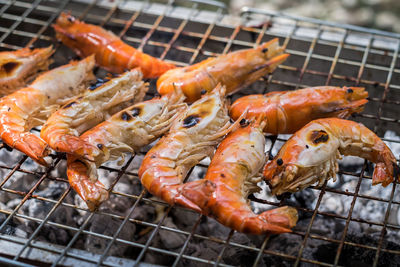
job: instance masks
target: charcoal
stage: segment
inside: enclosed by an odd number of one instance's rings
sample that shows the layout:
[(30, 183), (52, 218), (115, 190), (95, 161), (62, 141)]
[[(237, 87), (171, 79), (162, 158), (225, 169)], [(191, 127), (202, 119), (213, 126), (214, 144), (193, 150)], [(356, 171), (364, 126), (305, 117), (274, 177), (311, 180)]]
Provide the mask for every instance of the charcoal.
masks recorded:
[[(346, 266), (370, 266), (374, 260), (376, 252), (375, 250), (370, 250), (365, 248), (357, 247), (349, 245), (344, 245), (339, 259), (339, 265)], [(317, 260), (327, 262), (333, 262), (336, 253), (331, 253), (336, 251), (337, 245), (331, 243), (319, 246), (316, 250), (313, 255)], [(383, 266), (388, 267), (395, 266), (399, 266), (400, 259), (400, 255), (385, 252), (381, 252), (378, 263), (378, 266)], [(359, 244), (364, 244), (373, 243), (377, 241), (377, 237), (371, 237), (367, 235), (347, 235), (346, 240), (352, 242)], [(400, 250), (400, 244), (389, 241), (384, 244), (387, 249)]]
[(174, 219), (174, 223), (175, 222), (179, 229), (183, 229), (189, 231), (191, 230), (196, 223), (200, 215), (199, 215), (192, 211), (181, 208), (175, 208), (171, 210), (171, 215)]
[[(4, 226), (0, 232), (1, 233), (3, 234), (15, 236), (25, 238), (29, 235), (28, 234), (23, 226), (17, 222), (15, 218), (13, 218)], [(0, 213), (0, 225), (2, 225), (5, 220), (6, 220), (8, 216), (6, 214)]]
[[(167, 230), (159, 230), (159, 233), (160, 239), (163, 245), (166, 249), (170, 249), (170, 250), (178, 248), (183, 246), (184, 243), (186, 238), (186, 235), (181, 234)], [(173, 224), (172, 218), (168, 217), (163, 221), (163, 226), (170, 227), (168, 228), (178, 229), (174, 223)]]
[(7, 202), (6, 207), (9, 210), (14, 210), (15, 206), (16, 208), (20, 203), (22, 199), (20, 198), (16, 198), (14, 199), (13, 199)]
[[(144, 260), (146, 263), (159, 264), (157, 265), (171, 266), (175, 258), (175, 257), (166, 254), (153, 251), (149, 250), (148, 249), (145, 255)], [(151, 246), (158, 247), (163, 247), (159, 235), (156, 235), (153, 239), (151, 245)]]
[[(104, 235), (113, 236), (123, 221), (112, 217), (99, 214), (95, 214), (92, 219), (89, 229), (90, 232), (98, 233)], [(92, 235), (88, 235), (85, 241), (85, 249), (91, 252), (95, 253), (102, 254), (110, 241), (109, 239), (106, 239)], [(135, 225), (131, 223), (127, 222), (124, 226), (119, 234), (119, 238), (130, 241), (133, 237), (136, 230)], [(123, 256), (128, 246), (120, 242), (114, 242), (108, 254), (114, 256)]]
[[(253, 261), (249, 261), (249, 259), (255, 259), (257, 255), (257, 252), (242, 249), (241, 247), (227, 246), (222, 256), (223, 262), (227, 264), (245, 266), (253, 266)], [(235, 233), (232, 237), (230, 241), (231, 242), (252, 247), (255, 246), (247, 235), (239, 233)], [(263, 258), (259, 263), (260, 267), (265, 265)], [(218, 249), (221, 250), (221, 248)]]

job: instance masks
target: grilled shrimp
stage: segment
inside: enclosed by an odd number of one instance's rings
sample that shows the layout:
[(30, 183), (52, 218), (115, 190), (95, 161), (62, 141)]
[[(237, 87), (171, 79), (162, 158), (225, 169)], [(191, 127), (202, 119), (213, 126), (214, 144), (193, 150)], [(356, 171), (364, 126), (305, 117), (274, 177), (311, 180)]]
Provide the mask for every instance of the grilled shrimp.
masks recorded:
[(172, 95), (153, 99), (136, 104), (123, 110), (81, 135), (80, 139), (84, 142), (91, 145), (92, 150), (87, 150), (87, 155), (94, 160), (90, 161), (70, 155), (67, 156), (68, 162), (68, 167), (67, 172), (70, 184), (79, 194), (86, 203), (89, 209), (93, 210), (108, 198), (108, 192), (98, 180), (96, 169), (107, 160), (114, 160), (124, 156), (126, 152), (134, 153), (142, 147), (147, 145), (169, 130), (172, 122), (178, 115), (180, 111), (186, 107), (186, 104), (182, 104), (184, 100), (183, 95)]
[(193, 167), (200, 161), (206, 157), (212, 155), (215, 147), (224, 135), (231, 131), (232, 128), (236, 127), (237, 123), (231, 125), (227, 108), (227, 101), (225, 98), (225, 87), (218, 85), (212, 92), (205, 95), (199, 100), (192, 104), (189, 109), (183, 111), (173, 123), (168, 134), (159, 140), (157, 144), (146, 154), (139, 169), (138, 174), (144, 187), (152, 194), (160, 198), (169, 203), (173, 203), (175, 198), (176, 193), (173, 189), (175, 185), (181, 184), (189, 171)]
[(142, 80), (142, 74), (138, 68), (125, 73), (118, 77), (104, 83), (95, 84), (89, 87), (87, 91), (81, 95), (76, 97), (70, 101), (60, 109), (51, 115), (42, 128), (41, 133), (41, 138), (48, 143), (51, 148), (59, 152), (64, 152), (77, 155), (82, 157), (86, 156), (84, 151), (88, 150), (85, 142), (79, 138), (80, 134), (108, 118), (115, 113), (132, 104), (142, 100), (148, 88)]
[(297, 210), (288, 206), (266, 211), (258, 215), (252, 211), (246, 199), (250, 193), (258, 192), (260, 189), (256, 183), (262, 180), (260, 170), (265, 162), (265, 156), (264, 152), (265, 144), (265, 139), (261, 129), (265, 126), (260, 127), (256, 122), (237, 130), (229, 134), (218, 147), (209, 167), (204, 179), (191, 182), (177, 186), (175, 190), (179, 193), (176, 197), (176, 203), (180, 204), (189, 208), (196, 207), (198, 211), (205, 215), (213, 217), (222, 224), (240, 232), (254, 234), (291, 232), (289, 231), (297, 222)]
[(361, 112), (367, 102), (368, 93), (364, 88), (358, 87), (336, 87), (325, 86), (321, 87), (315, 87), (291, 91), (273, 92), (263, 95), (251, 95), (240, 98), (231, 105), (230, 111), (230, 115), (233, 119), (237, 119), (247, 109), (246, 119), (254, 119), (261, 116), (266, 119), (266, 125), (263, 132), (274, 134), (291, 134), (295, 132), (312, 120), (327, 117), (333, 117), (346, 118), (353, 113)]
[(37, 76), (38, 72), (46, 70), (51, 62), (49, 58), (53, 53), (52, 45), (46, 48), (39, 48), (32, 50), (25, 48), (15, 51), (0, 52), (0, 94), (4, 95), (9, 94), (23, 87), (31, 80)]
[(167, 63), (146, 54), (126, 44), (118, 37), (111, 32), (104, 29), (98, 26), (82, 22), (70, 15), (62, 12), (57, 21), (53, 26), (56, 32), (57, 39), (62, 41), (67, 46), (74, 50), (81, 58), (95, 53), (96, 63), (100, 66), (111, 72), (120, 73), (133, 68), (140, 67), (143, 74), (144, 78), (156, 78), (165, 72), (170, 69), (175, 68), (173, 64)]
[(19, 150), (27, 155), (40, 164), (44, 165), (48, 165), (48, 155), (50, 151), (46, 143), (41, 138), (28, 131), (34, 127), (40, 125), (48, 118), (52, 111), (62, 105), (73, 96), (82, 92), (90, 81), (94, 78), (92, 72), (95, 62), (92, 56), (80, 61), (75, 61), (47, 72), (41, 75), (28, 87), (19, 90), (11, 94), (0, 99), (0, 136), (4, 143), (11, 147)]
[(271, 72), (289, 56), (288, 54), (282, 54), (283, 50), (280, 46), (277, 38), (265, 43), (254, 49), (247, 49), (234, 52), (214, 58), (209, 58), (196, 64), (187, 67), (170, 70), (163, 74), (157, 81), (157, 90), (162, 95), (175, 91), (177, 89), (181, 90), (186, 97), (188, 102), (192, 102), (200, 98), (201, 94), (211, 90), (219, 83), (225, 85), (227, 94), (233, 93), (245, 87), (254, 82), (263, 76)]
[(279, 195), (285, 192), (295, 192), (305, 188), (318, 181), (318, 186), (322, 185), (327, 179), (336, 178), (336, 173), (338, 169), (337, 159), (344, 155), (359, 156), (375, 163), (376, 164), (371, 183), (374, 185), (381, 183), (384, 187), (400, 176), (400, 169), (396, 163), (396, 159), (390, 150), (383, 141), (370, 130), (363, 125), (352, 121), (335, 118), (328, 118), (326, 119), (319, 119), (311, 122), (298, 131), (284, 144), (279, 152), (274, 159), (266, 164), (263, 175), (271, 187), (273, 194)]

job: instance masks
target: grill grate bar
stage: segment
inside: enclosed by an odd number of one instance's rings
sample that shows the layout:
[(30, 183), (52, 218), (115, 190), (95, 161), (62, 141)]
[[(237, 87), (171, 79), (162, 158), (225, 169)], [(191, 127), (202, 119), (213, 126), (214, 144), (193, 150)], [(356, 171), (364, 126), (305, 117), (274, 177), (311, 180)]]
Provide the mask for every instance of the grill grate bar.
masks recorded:
[[(191, 232), (190, 233), (186, 239), (184, 244), (181, 249), (179, 254), (176, 258), (173, 264), (172, 263), (172, 267), (176, 267), (178, 264), (180, 260), (184, 254), (184, 252), (186, 249), (190, 241), (193, 237), (197, 228), (201, 221), (203, 217), (203, 215), (199, 215), (199, 217), (196, 222), (192, 228)], [(215, 263), (215, 265), (218, 265), (218, 257), (217, 260)]]
[(226, 249), (229, 246), (230, 240), (234, 234), (236, 232), (233, 230), (231, 230), (228, 235), (227, 239), (226, 240), (225, 247), (224, 245), (220, 252), (214, 265), (214, 267), (220, 266), (219, 265), (219, 264)]
[(142, 198), (144, 197), (145, 191), (146, 190), (142, 190), (142, 191), (138, 198), (132, 206), (122, 222), (118, 228), (113, 236), (111, 241), (107, 244), (107, 246), (104, 251), (99, 260), (97, 263), (97, 266), (100, 266), (102, 264), (108, 253), (111, 248), (112, 244), (114, 243), (122, 229), (125, 226), (129, 219), (131, 215), (139, 203)]
[[(76, 1), (64, 1), (56, 5), (43, 1), (22, 2), (0, 0), (3, 5), (0, 9), (1, 19), (11, 21), (10, 27), (0, 27), (0, 46), (9, 49), (20, 48), (19, 43), (10, 41), (11, 37), (31, 38), (26, 47), (38, 43), (54, 41), (54, 36), (46, 30), (62, 10), (74, 7), (72, 13), (79, 13), (81, 19), (95, 20), (95, 24), (120, 28), (120, 37), (129, 42), (136, 43), (139, 49), (146, 49), (149, 45), (163, 49), (160, 58), (164, 59), (170, 51), (189, 55), (188, 61), (166, 59), (178, 65), (187, 65), (193, 63), (202, 56), (216, 56), (241, 46), (252, 47), (271, 37), (284, 38), (283, 45), (292, 56), (275, 74), (263, 78), (264, 93), (277, 87), (284, 89), (304, 88), (312, 85), (312, 81), (302, 76), (314, 77), (324, 81), (326, 85), (349, 84), (371, 87), (373, 92), (383, 89), (378, 96), (372, 94), (369, 99), (370, 103), (378, 107), (372, 112), (367, 110), (363, 114), (357, 115), (354, 119), (369, 122), (375, 121), (375, 132), (380, 125), (399, 124), (399, 118), (386, 112), (386, 105), (400, 106), (400, 101), (390, 97), (391, 93), (397, 93), (400, 89), (400, 85), (397, 81), (400, 76), (398, 46), (394, 49), (381, 49), (377, 43), (381, 36), (398, 41), (400, 35), (361, 30), (353, 27), (343, 27), (328, 23), (249, 9), (245, 10), (247, 22), (252, 20), (254, 14), (262, 13), (267, 19), (255, 27), (241, 26), (234, 27), (223, 25), (220, 20), (224, 7), (217, 7), (217, 15), (213, 23), (206, 22), (204, 31), (198, 32), (190, 27), (198, 14), (198, 7), (205, 3), (201, 1), (190, 2), (189, 13), (178, 20), (176, 26), (162, 23), (173, 15), (178, 2), (167, 0), (151, 22), (146, 22), (146, 14), (155, 4), (143, 3), (124, 19), (122, 13), (126, 13), (128, 2), (109, 3), (104, 6), (104, 1), (94, 0), (83, 5)], [(290, 234), (304, 239), (296, 256), (270, 248), (276, 238), (266, 235), (258, 246), (254, 247), (231, 241), (236, 231), (231, 230), (225, 238), (196, 234), (196, 230), (202, 222), (203, 216), (199, 216), (190, 231), (164, 226), (163, 222), (173, 208), (163, 202), (145, 197), (146, 191), (142, 190), (139, 195), (120, 192), (114, 188), (123, 174), (137, 180), (137, 170), (130, 171), (112, 167), (102, 166), (101, 169), (119, 174), (109, 188), (109, 193), (134, 202), (127, 214), (120, 215), (110, 211), (97, 211), (89, 215), (88, 220), (76, 227), (51, 220), (55, 210), (62, 207), (87, 212), (87, 210), (70, 203), (65, 198), (70, 192), (69, 186), (58, 199), (34, 194), (43, 180), (59, 183), (69, 183), (65, 178), (51, 176), (49, 171), (32, 170), (24, 167), (24, 163), (30, 161), (23, 155), (20, 160), (11, 166), (0, 165), (0, 169), (9, 171), (0, 183), (0, 191), (22, 198), (21, 206), (29, 199), (37, 199), (53, 205), (51, 210), (42, 219), (18, 213), (18, 206), (13, 210), (0, 210), (7, 217), (6, 224), (13, 218), (38, 224), (26, 242), (21, 242), (22, 248), (14, 259), (21, 260), (24, 256), (26, 248), (41, 248), (35, 240), (45, 225), (70, 231), (72, 238), (64, 249), (46, 250), (59, 256), (56, 262), (60, 262), (65, 256), (72, 257), (98, 265), (117, 266), (108, 260), (110, 248), (117, 243), (141, 249), (137, 264), (143, 259), (146, 252), (151, 251), (174, 257), (174, 266), (182, 263), (182, 259), (218, 266), (229, 266), (223, 262), (225, 253), (232, 247), (245, 250), (257, 254), (253, 265), (261, 264), (264, 256), (277, 257), (286, 262), (293, 262), (297, 266), (302, 262), (327, 266), (336, 266), (341, 263), (344, 251), (349, 247), (366, 249), (374, 253), (374, 266), (378, 265), (381, 254), (400, 255), (400, 251), (384, 245), (387, 230), (400, 231), (400, 226), (390, 221), (389, 216), (392, 206), (400, 204), (399, 200), (394, 198), (395, 184), (392, 189), (390, 198), (363, 193), (361, 189), (362, 180), (370, 183), (371, 175), (364, 173), (368, 166), (365, 162), (359, 172), (340, 170), (339, 174), (357, 179), (355, 191), (348, 192), (325, 184), (322, 189), (312, 185), (309, 190), (317, 195), (317, 207), (296, 207), (300, 212), (312, 214), (311, 220), (303, 230), (296, 229)], [(75, 253), (71, 249), (81, 235), (90, 235), (106, 240), (107, 248), (97, 259), (87, 259)], [(350, 228), (350, 222), (360, 223), (382, 228), (377, 245), (362, 244), (346, 238)], [(375, 201), (387, 206), (384, 218), (378, 222), (369, 219), (354, 217), (356, 199)], [(331, 243), (338, 247), (334, 259), (330, 262), (309, 259), (304, 252), (311, 239)], [(131, 213), (142, 203), (154, 205), (169, 206), (161, 222), (156, 223), (129, 218)], [(209, 260), (184, 254), (193, 239), (210, 241), (221, 245), (215, 259)], [(322, 205), (323, 194), (327, 193), (352, 198), (349, 213), (344, 215), (319, 210)], [(157, 246), (153, 240), (160, 230), (185, 235), (184, 246), (176, 252)], [(344, 229), (340, 237), (332, 237), (313, 231), (313, 225), (317, 215), (343, 223)], [(86, 228), (94, 214), (119, 220), (118, 230), (110, 236)], [(150, 237), (145, 244), (118, 237), (119, 233), (129, 223), (152, 228)], [(31, 189), (26, 192), (14, 188), (6, 183), (16, 174), (35, 175), (38, 180)], [(286, 201), (268, 201), (250, 195), (250, 200), (256, 203), (280, 206)], [(292, 22), (288, 31), (275, 32), (275, 27), (282, 24), (279, 20), (284, 17)], [(349, 40), (353, 34), (361, 32), (366, 43), (355, 45)], [(268, 152), (271, 155), (278, 142), (283, 142), (287, 139), (280, 137), (266, 137), (272, 141)], [(130, 36), (128, 30), (138, 27), (145, 31), (143, 38)], [(313, 60), (331, 64), (328, 69), (313, 69)], [(370, 75), (366, 75), (370, 71), (387, 74), (386, 81)], [(337, 32), (339, 39), (334, 41), (325, 36), (327, 31)], [(199, 43), (192, 47), (180, 39), (200, 39)], [(297, 66), (289, 61), (293, 56), (304, 60), (304, 64)], [(313, 35), (305, 36), (299, 34), (305, 26), (313, 30)], [(382, 139), (390, 144), (400, 144), (400, 140), (389, 137)], [(159, 40), (156, 34), (167, 34), (172, 37), (169, 41)], [(389, 65), (382, 60), (378, 61), (370, 60), (374, 57), (392, 58)], [(25, 16), (17, 16), (12, 12), (12, 7), (18, 7)], [(20, 27), (32, 23), (38, 30), (30, 33), (28, 28)], [(356, 68), (355, 74), (341, 71), (343, 64), (351, 70)], [(19, 243), (11, 237), (0, 234), (0, 239)], [(36, 11), (50, 15), (44, 18), (31, 15)], [(358, 53), (360, 58), (344, 57), (346, 53)], [(307, 46), (305, 49), (292, 45), (302, 41)], [(228, 34), (218, 34), (219, 28), (229, 29)], [(321, 53), (321, 45), (333, 52)], [(57, 162), (64, 161), (65, 157), (53, 156)], [(220, 53), (213, 49), (215, 43), (221, 47)], [(247, 94), (239, 92), (235, 97)], [(286, 78), (294, 75), (295, 80)], [(202, 169), (208, 165), (199, 164)], [(102, 12), (96, 12), (100, 6)], [(146, 153), (137, 153), (140, 157)], [(57, 51), (61, 48), (56, 44)]]
[(395, 190), (397, 182), (394, 182), (392, 185), (392, 190), (389, 203), (385, 214), (384, 222), (379, 239), (377, 248), (376, 253), (374, 260), (373, 265), (375, 267), (378, 265), (378, 261), (380, 253), (381, 252), (384, 239), (384, 237), (386, 234), (386, 226), (389, 216), (391, 208), (392, 202), (394, 195)]
[[(57, 265), (60, 261), (66, 254), (67, 252), (72, 246), (77, 239), (80, 234), (81, 234), (83, 230), (95, 214), (95, 212), (91, 212), (89, 216), (87, 218), (82, 224), (78, 231), (75, 234), (71, 240), (60, 255), (57, 259), (53, 264), (52, 266), (54, 267), (58, 266)], [(121, 169), (116, 180), (117, 180), (123, 175), (125, 171), (129, 166), (133, 159), (133, 157), (131, 157), (127, 162)]]
[[(141, 251), (137, 258), (137, 262), (135, 265), (137, 266), (146, 253), (150, 246), (154, 238), (159, 231), (162, 227), (161, 226), (164, 221), (169, 213), (175, 205), (169, 205), (163, 215), (159, 222), (158, 222), (156, 226), (149, 237), (144, 247)], [(193, 168), (188, 172), (187, 177), (191, 177), (190, 176), (194, 168)], [(186, 177), (185, 181), (187, 179)]]
[(318, 209), (321, 203), (323, 196), (325, 192), (326, 184), (327, 186), (327, 181), (325, 181), (321, 189), (321, 191), (318, 197), (317, 203), (316, 204), (315, 209), (311, 218), (310, 222), (307, 227), (306, 233), (305, 233), (303, 241), (300, 247), (299, 252), (296, 258), (296, 262), (295, 262), (294, 266), (299, 266), (302, 254), (305, 247), (311, 231), (312, 226), (317, 214)]
[(26, 46), (26, 47), (30, 47), (39, 39), (46, 29), (48, 29), (50, 25), (55, 19), (55, 18), (59, 16), (62, 11), (63, 10), (64, 10), (66, 6), (70, 1), (71, 0), (66, 0), (68, 1), (62, 1), (56, 13), (53, 13), (47, 21), (42, 27), (34, 36), (35, 37), (31, 39)]
[(13, 260), (17, 261), (25, 250), (31, 243), (36, 236), (40, 231), (42, 228), (50, 218), (51, 216), (62, 202), (71, 190), (70, 186), (68, 186), (67, 190), (65, 190), (63, 194), (59, 200), (52, 208), (46, 216), (41, 222), (40, 224), (35, 230), (32, 234), (31, 236), (25, 243), (21, 249), (18, 253), (13, 259)]
[(329, 71), (328, 77), (327, 77), (325, 85), (327, 86), (330, 85), (331, 80), (333, 75), (334, 70), (337, 64), (339, 57), (340, 54), (343, 48), (344, 42), (346, 38), (348, 35), (348, 31), (346, 30), (342, 37), (342, 38), (339, 42), (339, 44), (336, 50), (334, 58)]
[(25, 19), (39, 4), (42, 0), (37, 0), (30, 6), (32, 7), (28, 9), (20, 16), (22, 17), (18, 17), (6, 33), (3, 34), (0, 38), (0, 43), (2, 43), (16, 28), (21, 22), (25, 20)]
[[(374, 130), (376, 131), (378, 128), (379, 118), (381, 117), (383, 110), (383, 106), (388, 94), (389, 90), (390, 90), (389, 85), (391, 81), (396, 62), (398, 57), (400, 47), (400, 43), (399, 41), (393, 57), (391, 63), (390, 70), (387, 77), (385, 88), (382, 98), (382, 102), (381, 102), (379, 107), (377, 119), (377, 123)], [(386, 235), (386, 226), (389, 216), (393, 200), (395, 190), (396, 186), (396, 180), (392, 185), (392, 190), (390, 198), (387, 207), (384, 220), (382, 229), (377, 248), (376, 254), (374, 259), (373, 266), (376, 267), (378, 263), (379, 255), (383, 244), (385, 233)]]
[(346, 237), (349, 225), (352, 215), (353, 211), (361, 184), (362, 180), (362, 176), (365, 171), (365, 170), (367, 162), (365, 159), (364, 163), (363, 168), (360, 174), (356, 187), (354, 194), (354, 196), (351, 203), (349, 212), (346, 221), (345, 227), (342, 234), (339, 246), (337, 250), (337, 251), (334, 262), (334, 266), (337, 266), (339, 262), (340, 257), (345, 241), (345, 237)]
[(39, 186), (47, 176), (48, 173), (58, 164), (59, 160), (57, 160), (54, 165), (47, 169), (47, 170), (45, 173), (35, 184), (24, 197), (21, 201), (14, 209), (7, 218), (1, 225), (0, 228), (0, 233), (8, 223), (20, 208), (33, 193)]

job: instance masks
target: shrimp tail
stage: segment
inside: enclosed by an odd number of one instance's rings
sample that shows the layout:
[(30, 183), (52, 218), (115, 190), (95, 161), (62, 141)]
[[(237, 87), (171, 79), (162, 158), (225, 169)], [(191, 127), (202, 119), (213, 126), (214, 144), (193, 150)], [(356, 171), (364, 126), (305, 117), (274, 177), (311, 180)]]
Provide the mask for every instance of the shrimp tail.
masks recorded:
[(383, 163), (385, 162), (380, 162), (376, 164), (373, 174), (372, 179), (372, 185), (383, 184), (381, 185), (385, 187), (388, 185), (393, 182), (394, 178), (395, 179), (399, 180), (400, 174), (400, 167), (394, 162), (389, 162)]
[(192, 209), (200, 213), (206, 214), (205, 212), (208, 200), (214, 191), (216, 187), (214, 183), (208, 180), (199, 180), (184, 184), (178, 192), (174, 198), (174, 203), (175, 203), (187, 208)]
[(91, 177), (91, 173), (90, 168), (83, 162), (74, 156), (67, 155), (67, 174), (69, 182), (71, 186), (80, 196), (85, 202), (90, 210), (93, 211), (102, 203), (110, 197), (108, 192), (102, 183), (95, 177)]
[(292, 228), (296, 225), (298, 218), (298, 214), (296, 209), (288, 206), (283, 206), (285, 207), (281, 207), (263, 212), (259, 216), (260, 219), (264, 220), (268, 223), (265, 230), (272, 233), (284, 233), (291, 232), (290, 228)]
[(38, 163), (44, 166), (48, 166), (51, 162), (51, 158), (47, 157), (51, 151), (47, 145), (42, 139), (35, 135), (31, 133), (22, 133), (16, 141), (13, 142), (14, 138), (9, 138), (6, 136), (4, 134), (2, 138), (6, 144), (13, 144), (12, 147), (24, 153)]

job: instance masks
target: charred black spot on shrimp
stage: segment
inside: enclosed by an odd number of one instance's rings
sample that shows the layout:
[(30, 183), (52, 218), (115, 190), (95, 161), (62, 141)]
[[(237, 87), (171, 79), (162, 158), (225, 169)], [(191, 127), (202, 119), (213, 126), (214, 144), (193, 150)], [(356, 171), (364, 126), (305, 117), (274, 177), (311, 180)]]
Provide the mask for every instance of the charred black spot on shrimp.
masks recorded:
[(121, 119), (125, 121), (129, 121), (132, 117), (126, 112), (123, 112), (121, 115)]
[(312, 143), (316, 144), (323, 143), (327, 142), (329, 139), (329, 135), (326, 131), (322, 130), (316, 130), (312, 131), (309, 138), (312, 142)]
[(199, 116), (195, 115), (190, 115), (184, 119), (183, 122), (183, 127), (188, 128), (195, 126), (201, 119)]
[(63, 109), (69, 108), (70, 107), (76, 103), (77, 102), (73, 101), (69, 103), (64, 106)]
[(141, 113), (141, 108), (137, 107), (135, 107), (130, 111), (132, 111), (131, 115), (134, 117), (139, 116)]
[(0, 67), (5, 71), (6, 74), (10, 74), (22, 63), (13, 62), (9, 62), (4, 64)]

